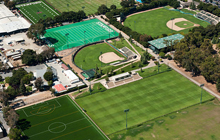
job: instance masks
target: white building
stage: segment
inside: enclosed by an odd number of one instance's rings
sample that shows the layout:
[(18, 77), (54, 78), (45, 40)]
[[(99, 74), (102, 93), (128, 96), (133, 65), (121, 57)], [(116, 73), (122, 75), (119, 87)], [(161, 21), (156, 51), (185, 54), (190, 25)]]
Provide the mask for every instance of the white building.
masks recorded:
[(77, 75), (76, 75), (70, 70), (65, 70), (64, 72), (65, 76), (67, 76), (71, 83), (72, 84), (80, 81)]
[(5, 33), (10, 33), (15, 32), (21, 30), (25, 30), (29, 28), (31, 24), (23, 18), (21, 17), (16, 17), (4, 4), (0, 4), (0, 34), (2, 33), (7, 34)]

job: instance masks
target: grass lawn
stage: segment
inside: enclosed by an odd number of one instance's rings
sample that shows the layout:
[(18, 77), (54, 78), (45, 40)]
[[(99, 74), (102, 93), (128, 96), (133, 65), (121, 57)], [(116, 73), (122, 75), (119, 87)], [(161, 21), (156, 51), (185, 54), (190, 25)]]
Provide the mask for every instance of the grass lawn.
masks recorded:
[[(177, 11), (171, 11), (164, 8), (162, 8), (160, 9), (151, 11), (138, 14), (134, 15), (129, 17), (125, 20), (124, 25), (131, 28), (131, 29), (143, 34), (147, 34), (153, 36), (153, 37), (158, 36), (162, 34), (168, 34), (173, 32), (175, 33), (178, 31), (173, 31), (166, 26), (166, 23), (172, 18), (184, 18), (196, 24), (200, 24), (200, 26), (204, 26), (205, 27), (209, 25), (210, 24), (206, 22), (198, 19), (194, 17), (191, 15), (183, 14)], [(183, 30), (178, 32), (178, 33), (182, 32), (186, 33), (188, 32), (190, 28)]]
[[(95, 14), (93, 13), (97, 12), (98, 7), (103, 4), (107, 5), (107, 7), (109, 7), (113, 4), (117, 6), (117, 8), (121, 8), (120, 3), (122, 1), (118, 0), (105, 0), (107, 1), (99, 0), (80, 0), (82, 1), (76, 0), (47, 0), (47, 2), (48, 2), (52, 5), (57, 9), (62, 12), (72, 11), (77, 12), (80, 10), (85, 10), (83, 11), (87, 14)], [(69, 4), (69, 7), (67, 7), (67, 4)], [(83, 7), (85, 8), (82, 8)]]
[[(170, 140), (178, 140), (176, 139), (183, 140), (181, 139), (190, 140), (215, 140), (220, 139), (219, 126), (218, 122), (220, 121), (219, 114), (220, 116), (220, 107), (219, 102), (216, 98), (215, 100), (204, 103), (201, 105), (196, 105), (192, 107), (182, 110), (177, 113), (177, 112), (159, 118), (155, 120), (150, 121), (138, 127), (136, 127), (127, 131), (125, 130), (109, 136), (111, 140), (147, 140), (155, 139)], [(219, 103), (217, 105), (216, 102), (218, 102)], [(158, 122), (160, 121), (161, 123)]]
[(194, 24), (188, 21), (183, 21), (175, 23), (175, 25), (182, 28), (187, 28), (195, 26), (194, 25)]
[[(91, 69), (96, 67), (96, 64), (99, 68), (101, 65), (101, 61), (99, 61), (99, 57), (101, 52), (102, 52), (102, 54), (109, 52), (113, 52), (117, 54), (118, 56), (126, 58), (106, 43), (100, 43), (102, 44), (98, 44), (86, 47), (79, 51), (76, 55), (74, 59), (75, 64), (85, 70)], [(103, 63), (102, 65), (107, 65)]]
[(186, 13), (196, 14), (196, 12), (188, 10), (189, 9), (182, 9), (181, 11), (185, 12)]
[[(29, 3), (22, 4), (16, 5), (16, 6), (27, 19), (34, 24), (38, 22), (40, 19), (44, 19), (44, 18), (46, 19), (48, 17), (52, 17), (52, 18), (57, 15), (59, 15), (59, 13), (55, 10), (47, 5), (45, 2), (41, 1), (38, 1)], [(45, 18), (44, 16), (45, 14)]]
[(174, 7), (169, 6), (165, 6), (165, 8), (166, 8), (170, 9)]
[[(196, 85), (178, 73), (173, 70), (172, 71), (166, 72), (153, 76), (134, 82), (99, 93), (93, 95), (78, 99), (75, 100), (81, 107), (85, 109), (90, 116), (107, 135), (114, 133), (120, 130), (125, 129), (125, 122), (126, 116), (124, 110), (126, 109), (130, 109), (127, 117), (128, 123), (128, 127), (134, 126), (157, 117), (179, 110), (192, 105), (196, 104), (200, 102), (200, 98), (201, 88)], [(210, 94), (205, 91), (203, 93), (203, 101), (208, 100), (213, 98)]]
[(72, 100), (69, 96), (63, 96), (58, 98), (27, 107), (22, 109), (16, 110), (19, 115), (19, 119), (18, 123), (19, 127), (23, 130), (23, 134), (32, 140), (46, 139), (48, 140), (63, 139), (61, 140), (74, 139), (80, 140), (91, 139), (96, 139), (103, 140), (107, 139), (105, 136), (92, 122), (78, 107)]

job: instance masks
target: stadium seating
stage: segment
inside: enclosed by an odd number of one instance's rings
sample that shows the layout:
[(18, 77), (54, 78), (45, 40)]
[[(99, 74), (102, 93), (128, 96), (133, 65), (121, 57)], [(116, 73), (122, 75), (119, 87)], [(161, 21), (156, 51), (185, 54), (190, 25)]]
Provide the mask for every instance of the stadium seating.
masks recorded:
[(204, 20), (214, 25), (218, 24), (220, 22), (220, 18), (217, 16), (205, 11), (201, 11), (201, 12), (196, 14), (196, 17), (200, 19)]

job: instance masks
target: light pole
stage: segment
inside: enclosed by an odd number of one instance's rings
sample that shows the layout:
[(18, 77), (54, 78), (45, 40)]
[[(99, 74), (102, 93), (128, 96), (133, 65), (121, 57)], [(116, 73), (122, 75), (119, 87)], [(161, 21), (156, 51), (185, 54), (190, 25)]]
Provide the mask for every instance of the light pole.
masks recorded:
[(69, 48), (68, 43), (68, 37), (69, 33), (66, 33), (65, 35), (67, 39), (67, 48)]
[(127, 114), (129, 111), (129, 109), (125, 109), (124, 111), (126, 114), (126, 131), (127, 129)]
[(69, 4), (67, 4), (67, 7), (69, 13)]
[[(101, 68), (102, 66), (102, 56), (101, 57)], [(101, 53), (100, 51), (100, 55), (102, 55), (102, 51)]]
[(84, 30), (84, 46), (86, 44), (85, 37), (86, 30), (85, 32)]
[(204, 84), (202, 84), (200, 85), (201, 89), (201, 93), (200, 104), (202, 103), (202, 93)]

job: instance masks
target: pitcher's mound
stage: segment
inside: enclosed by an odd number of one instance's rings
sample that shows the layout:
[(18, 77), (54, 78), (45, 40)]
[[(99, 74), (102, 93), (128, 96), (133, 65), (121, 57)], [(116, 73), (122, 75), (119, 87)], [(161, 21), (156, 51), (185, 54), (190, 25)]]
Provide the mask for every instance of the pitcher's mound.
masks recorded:
[(99, 60), (104, 63), (109, 63), (119, 60), (124, 60), (124, 58), (123, 57), (119, 57), (118, 55), (113, 52), (108, 52), (106, 53), (105, 53), (99, 56)]

